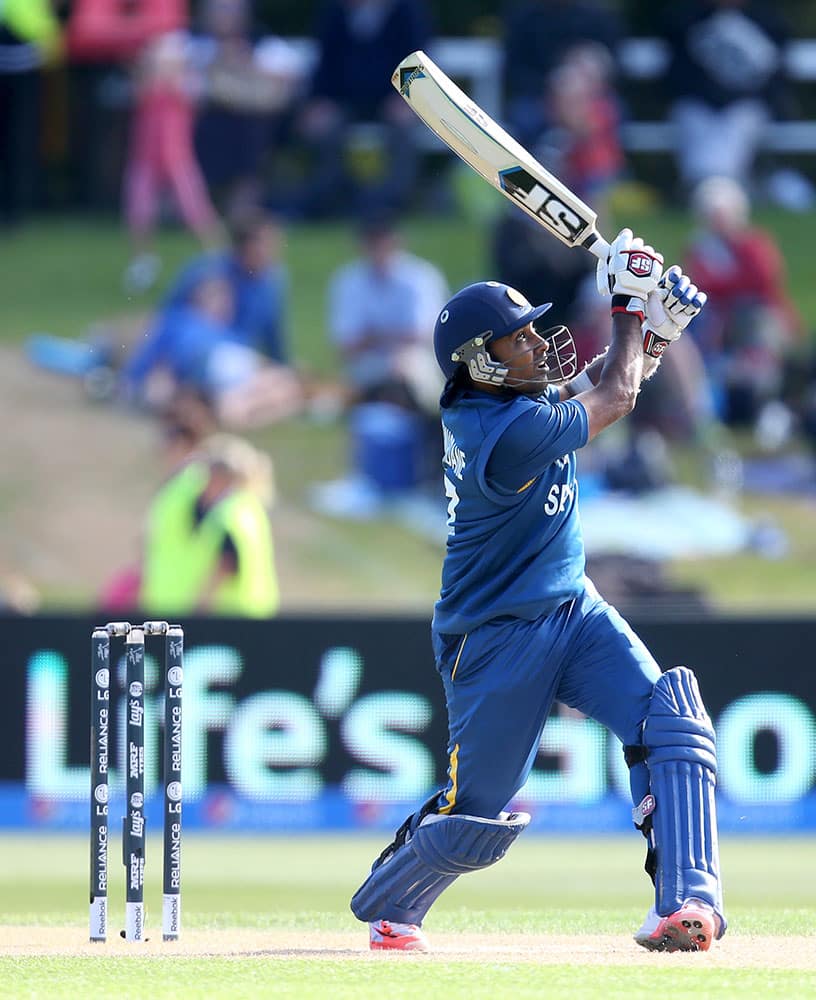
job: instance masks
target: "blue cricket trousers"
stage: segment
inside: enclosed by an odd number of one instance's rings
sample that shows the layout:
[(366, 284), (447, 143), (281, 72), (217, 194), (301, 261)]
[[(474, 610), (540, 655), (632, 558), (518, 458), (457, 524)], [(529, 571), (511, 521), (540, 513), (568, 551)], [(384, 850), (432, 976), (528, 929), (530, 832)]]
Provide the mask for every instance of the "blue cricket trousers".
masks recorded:
[[(434, 655), (445, 688), (449, 726), (449, 783), (439, 798), (440, 811), (494, 817), (504, 809), (525, 783), (535, 761), (544, 724), (555, 699), (593, 719), (612, 731), (625, 745), (640, 743), (640, 729), (660, 670), (650, 653), (617, 611), (601, 599), (589, 580), (582, 595), (534, 621), (505, 617), (493, 619), (464, 635), (433, 634)], [(638, 803), (649, 788), (646, 768), (634, 767), (631, 776), (633, 800)]]

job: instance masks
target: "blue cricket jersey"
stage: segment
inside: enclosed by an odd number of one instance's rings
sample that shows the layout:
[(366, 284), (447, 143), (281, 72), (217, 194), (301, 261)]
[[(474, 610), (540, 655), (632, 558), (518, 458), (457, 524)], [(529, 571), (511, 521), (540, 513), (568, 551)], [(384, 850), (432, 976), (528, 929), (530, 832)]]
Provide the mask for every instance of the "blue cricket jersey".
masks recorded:
[(583, 405), (575, 399), (558, 402), (558, 390), (551, 387), (538, 400), (520, 395), (497, 395), (469, 388), (442, 412), (445, 487), (448, 500), (448, 537), (440, 597), (435, 607), (433, 629), (440, 633), (463, 634), (490, 619), (506, 615), (533, 620), (577, 596), (584, 588), (585, 556), (578, 512), (575, 451), (588, 443), (588, 419)]

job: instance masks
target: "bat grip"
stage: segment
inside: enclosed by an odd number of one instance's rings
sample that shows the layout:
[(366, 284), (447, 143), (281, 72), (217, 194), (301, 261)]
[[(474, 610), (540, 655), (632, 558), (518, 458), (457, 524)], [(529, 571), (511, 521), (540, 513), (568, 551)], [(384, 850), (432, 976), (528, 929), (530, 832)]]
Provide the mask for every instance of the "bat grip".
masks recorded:
[(584, 246), (600, 260), (606, 260), (610, 247), (609, 243), (602, 238), (597, 232), (592, 234), (593, 242), (585, 242)]

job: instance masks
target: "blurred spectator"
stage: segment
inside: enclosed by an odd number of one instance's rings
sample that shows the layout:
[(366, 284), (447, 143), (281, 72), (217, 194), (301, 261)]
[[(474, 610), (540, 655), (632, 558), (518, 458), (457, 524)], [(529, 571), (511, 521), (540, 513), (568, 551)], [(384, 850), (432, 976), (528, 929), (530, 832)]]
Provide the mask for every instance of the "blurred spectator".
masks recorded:
[(565, 52), (584, 42), (595, 42), (605, 49), (613, 66), (618, 44), (622, 36), (622, 27), (616, 15), (604, 4), (589, 0), (518, 0), (510, 5), (504, 19), (504, 81), (505, 115), (509, 130), (524, 145), (536, 141), (552, 121), (543, 97), (547, 91), (551, 70), (562, 62)]
[(728, 177), (711, 177), (701, 183), (693, 193), (693, 205), (700, 227), (687, 248), (683, 267), (709, 296), (708, 305), (691, 327), (715, 386), (721, 418), (728, 424), (753, 424), (765, 403), (778, 399), (783, 390), (786, 364), (803, 339), (803, 322), (787, 291), (783, 257), (771, 234), (749, 224), (750, 202), (742, 186)]
[(323, 512), (344, 516), (367, 517), (378, 513), (385, 499), (423, 489), (429, 482), (436, 484), (441, 442), (437, 402), (443, 386), (433, 354), (432, 333), (435, 319), (447, 298), (447, 283), (435, 265), (402, 250), (393, 219), (377, 215), (363, 219), (358, 233), (363, 255), (336, 271), (329, 286), (329, 325), (332, 340), (340, 355), (348, 393), (351, 446), (351, 470), (346, 479), (313, 490), (314, 505)]
[(139, 604), (148, 614), (169, 616), (195, 612), (229, 616), (266, 618), (277, 613), (279, 597), (269, 510), (274, 492), (271, 464), (267, 456), (242, 439), (222, 434), (208, 437), (198, 451), (165, 481), (153, 500), (148, 512)]
[(32, 204), (39, 163), (41, 70), (45, 64), (57, 57), (61, 48), (59, 23), (51, 8), (50, 0), (4, 0), (0, 5), (0, 223), (15, 224), (22, 220)]
[(250, 0), (205, 0), (201, 9), (200, 30), (194, 41), (194, 58), (202, 76), (203, 90), (196, 130), (196, 147), (208, 182), (229, 213), (260, 200), (262, 159), (269, 145), (274, 144), (282, 117), (293, 101), (302, 76), (301, 63), (291, 46), (281, 38), (267, 37), (257, 44), (253, 36)]
[(358, 233), (362, 255), (337, 270), (331, 279), (329, 289), (329, 324), (332, 341), (340, 354), (346, 380), (355, 402), (392, 401), (415, 410), (431, 410), (436, 414), (441, 383), (435, 370), (432, 335), (434, 322), (447, 296), (447, 283), (441, 272), (431, 263), (402, 249), (395, 220), (387, 215), (373, 214), (362, 219)]
[(349, 207), (361, 210), (370, 205), (398, 209), (407, 204), (413, 194), (417, 172), (416, 117), (390, 84), (391, 75), (398, 62), (413, 50), (426, 48), (431, 35), (425, 0), (326, 0), (314, 34), (319, 53), (308, 98), (298, 117), (297, 130), (312, 151), (315, 162), (311, 175), (307, 180), (300, 208), (305, 214), (315, 216), (347, 212)]
[[(125, 5), (118, 0), (76, 0), (68, 26), (69, 50), (73, 59), (105, 67), (117, 63), (131, 67), (132, 105), (127, 159), (124, 175), (124, 210), (134, 253), (125, 273), (125, 288), (133, 293), (144, 290), (156, 282), (160, 261), (153, 251), (152, 242), (165, 189), (170, 189), (185, 224), (207, 245), (219, 242), (220, 226), (193, 149), (196, 85), (189, 56), (187, 0), (139, 0)], [(91, 73), (81, 89), (80, 102), (91, 102), (95, 115), (99, 114), (97, 87), (101, 84), (99, 73)], [(93, 125), (85, 124), (91, 150), (102, 138), (93, 134)]]
[(168, 478), (197, 456), (208, 440), (219, 431), (218, 416), (208, 395), (191, 387), (182, 387), (171, 399), (159, 415), (162, 450), (161, 462), (163, 477)]
[(758, 144), (768, 121), (786, 115), (789, 96), (784, 75), (783, 48), (788, 38), (788, 28), (779, 13), (779, 7), (763, 0), (695, 0), (669, 6), (662, 32), (672, 52), (667, 80), (672, 118), (677, 130), (677, 166), (686, 191), (708, 176), (727, 176), (749, 186)]
[(195, 154), (193, 143), (194, 115), (194, 90), (187, 35), (178, 32), (161, 35), (147, 42), (135, 63), (135, 90), (129, 150), (125, 176), (125, 212), (135, 254), (126, 271), (125, 280), (127, 291), (143, 291), (155, 282), (160, 261), (153, 250), (153, 239), (161, 208), (161, 198), (166, 188), (171, 191), (183, 220), (205, 245), (215, 245), (220, 239), (220, 225)]
[[(608, 192), (621, 175), (624, 159), (619, 136), (619, 110), (611, 85), (612, 62), (607, 50), (596, 43), (583, 43), (572, 48), (546, 78), (539, 102), (547, 125), (530, 145), (538, 159), (603, 217)], [(582, 286), (595, 272), (590, 256), (575, 253), (555, 240), (528, 216), (513, 207), (502, 213), (493, 234), (494, 272), (498, 279), (522, 291), (530, 301), (555, 300), (564, 306), (566, 322), (571, 323), (579, 311)]]
[(659, 370), (642, 386), (637, 408), (643, 412), (630, 421), (636, 437), (645, 432), (657, 432), (665, 441), (713, 448), (719, 439), (720, 422), (715, 406), (714, 391), (709, 373), (693, 335), (699, 317), (689, 329), (689, 333), (671, 345), (673, 350), (664, 353)]
[(799, 394), (798, 406), (802, 429), (814, 455), (816, 455), (816, 357), (811, 361), (806, 383), (802, 388)]
[(164, 407), (180, 388), (192, 388), (211, 397), (221, 423), (228, 427), (261, 426), (287, 418), (300, 411), (303, 404), (303, 393), (299, 380), (290, 369), (267, 361), (259, 352), (247, 345), (234, 328), (234, 302), (232, 286), (218, 270), (202, 274), (190, 287), (186, 297), (160, 313), (153, 327), (127, 363), (123, 375), (125, 395), (153, 409)]
[[(218, 418), (209, 399), (203, 394), (193, 389), (184, 388), (178, 391), (159, 415), (159, 472), (163, 483), (167, 483), (188, 465), (199, 457), (207, 440), (218, 431)], [(108, 612), (126, 614), (139, 607), (142, 582), (142, 566), (140, 561), (115, 572), (106, 582), (98, 599), (99, 608)]]
[(230, 222), (230, 248), (217, 253), (201, 255), (190, 262), (173, 284), (164, 301), (165, 310), (182, 305), (203, 275), (217, 273), (226, 278), (232, 289), (234, 313), (232, 322), (233, 338), (281, 365), (289, 361), (285, 327), (288, 290), (288, 273), (282, 258), (283, 233), (277, 221), (261, 212), (249, 210), (235, 213)]
[(606, 198), (612, 185), (619, 179), (624, 167), (624, 155), (620, 138), (620, 109), (613, 85), (614, 64), (606, 48), (596, 43), (583, 43), (570, 49), (548, 79), (545, 94), (545, 105), (550, 125), (539, 140), (550, 152), (558, 177), (568, 177), (571, 189), (602, 215), (606, 207)]
[(71, 0), (66, 37), (71, 66), (70, 139), (76, 172), (77, 196), (86, 205), (110, 207), (118, 201), (123, 167), (121, 151), (127, 146), (127, 122), (122, 108), (130, 109), (132, 98), (132, 82), (129, 75), (130, 65), (150, 39), (187, 28), (187, 0)]
[(0, 565), (0, 614), (13, 614), (26, 615), (35, 614), (41, 606), (41, 596), (31, 582), (25, 577), (15, 571), (10, 571)]
[(139, 53), (150, 39), (185, 28), (187, 24), (187, 0), (134, 0), (124, 3), (120, 0), (72, 0), (68, 30), (68, 46), (71, 57), (80, 61), (105, 62), (129, 61)]

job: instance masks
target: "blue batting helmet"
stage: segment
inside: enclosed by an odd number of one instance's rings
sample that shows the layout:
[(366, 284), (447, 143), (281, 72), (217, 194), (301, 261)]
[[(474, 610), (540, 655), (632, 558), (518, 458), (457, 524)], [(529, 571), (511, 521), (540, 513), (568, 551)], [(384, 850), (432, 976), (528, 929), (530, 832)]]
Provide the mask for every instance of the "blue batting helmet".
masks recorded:
[[(506, 336), (535, 321), (551, 308), (552, 302), (533, 307), (521, 292), (505, 284), (495, 281), (483, 281), (466, 286), (452, 297), (439, 314), (434, 328), (434, 346), (437, 362), (447, 378), (451, 378), (461, 363), (467, 364), (475, 349)], [(487, 357), (487, 350), (477, 352)]]

